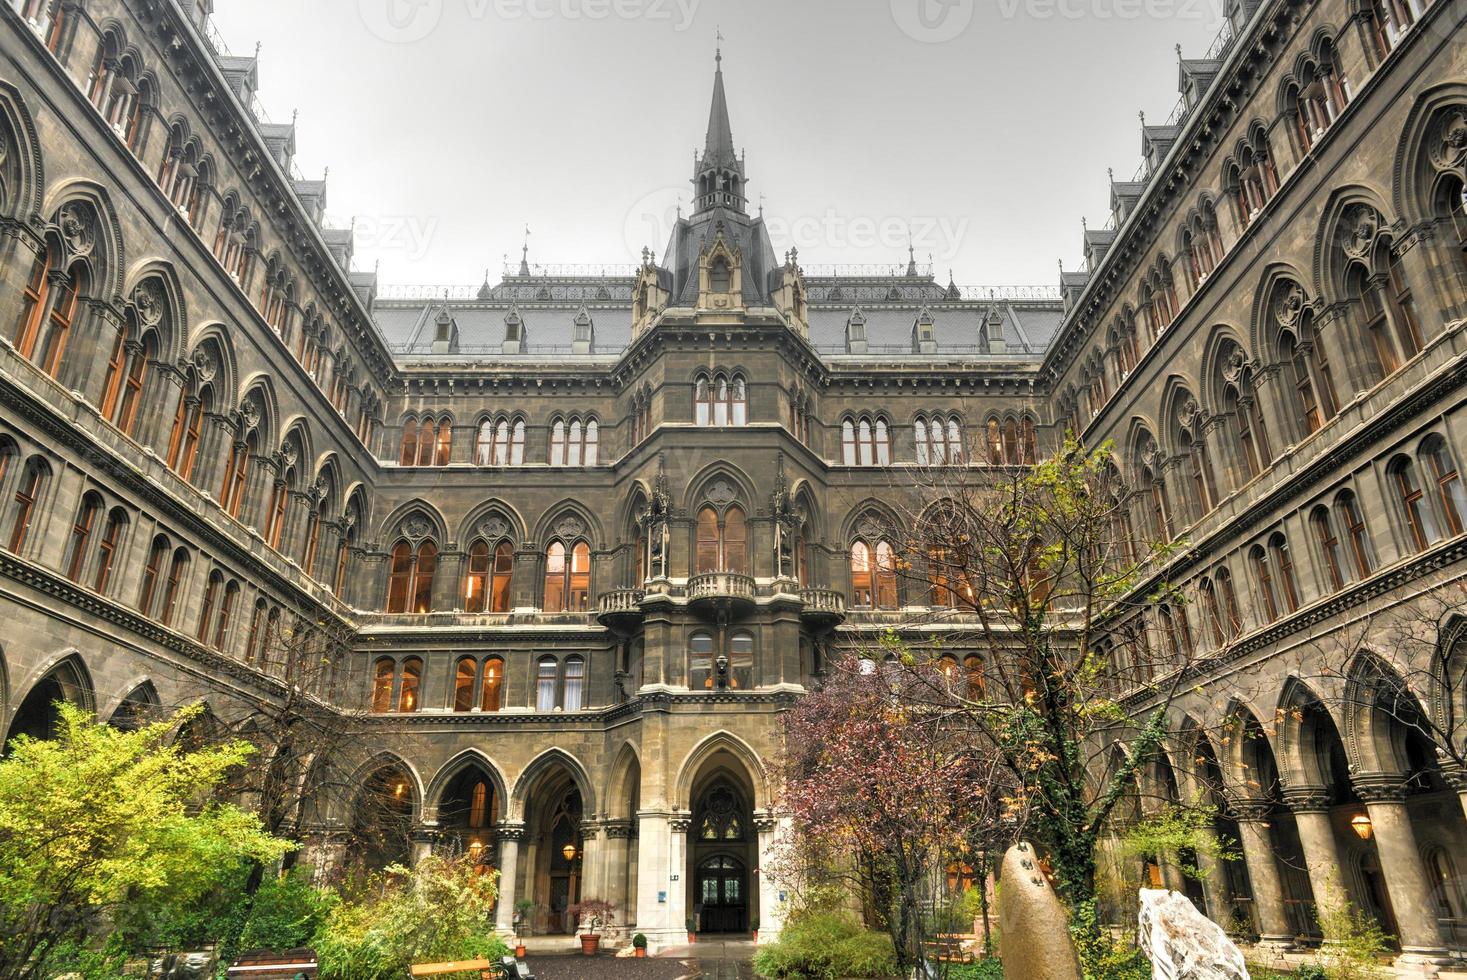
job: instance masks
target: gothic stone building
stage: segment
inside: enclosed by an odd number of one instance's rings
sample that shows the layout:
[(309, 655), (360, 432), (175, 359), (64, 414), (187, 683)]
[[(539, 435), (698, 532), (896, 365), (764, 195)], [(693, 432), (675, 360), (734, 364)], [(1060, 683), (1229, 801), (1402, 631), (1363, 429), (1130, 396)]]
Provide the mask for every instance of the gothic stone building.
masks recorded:
[[(1467, 450), (1463, 169), (1467, 146), (1467, 73), (1461, 0), (1230, 0), (1224, 32), (1205, 57), (1180, 61), (1181, 103), (1164, 125), (1143, 125), (1141, 171), (1111, 186), (1112, 223), (1085, 234), (1085, 266), (1052, 289), (963, 290), (916, 267), (820, 276), (775, 253), (732, 138), (720, 65), (692, 202), (662, 250), (630, 269), (548, 274), (523, 264), (480, 290), (392, 299), (352, 266), (352, 235), (323, 222), (327, 188), (294, 168), (295, 126), (269, 122), (256, 107), (257, 59), (229, 54), (210, 27), (211, 0), (5, 0), (0, 9), (0, 723), (9, 735), (47, 732), (57, 698), (123, 720), (141, 706), (203, 701), (218, 724), (240, 726), (303, 681), (289, 639), (314, 623), (347, 640), (312, 686), (330, 707), (358, 718), (345, 781), (396, 797), (420, 851), (452, 842), (490, 854), (503, 873), (500, 925), (529, 898), (536, 931), (567, 931), (565, 908), (579, 897), (605, 897), (654, 942), (676, 937), (694, 915), (705, 932), (778, 931), (780, 894), (763, 870), (779, 828), (780, 714), (819, 678), (826, 656), (925, 614), (941, 592), (896, 579), (880, 532), (892, 495), (923, 466), (1022, 467), (1070, 431), (1116, 445), (1137, 539), (1186, 537), (1164, 570), (1217, 602), (1163, 610), (1173, 642), (1220, 651), (1176, 714), (1166, 759), (1146, 773), (1155, 794), (1183, 794), (1206, 775), (1229, 789), (1218, 827), (1241, 841), (1243, 857), (1192, 889), (1211, 915), (1280, 944), (1317, 933), (1309, 904), (1339, 886), (1398, 935), (1404, 956), (1429, 964), (1464, 937), (1467, 782), (1389, 711), (1345, 708), (1289, 668), (1300, 652), (1461, 574), (1467, 513), (1457, 456)], [(322, 802), (300, 828), (316, 861), (334, 861), (356, 816), (350, 796)], [(1348, 667), (1352, 691), (1425, 676), (1387, 642), (1365, 643)], [(1423, 711), (1464, 710), (1461, 683), (1416, 690)]]

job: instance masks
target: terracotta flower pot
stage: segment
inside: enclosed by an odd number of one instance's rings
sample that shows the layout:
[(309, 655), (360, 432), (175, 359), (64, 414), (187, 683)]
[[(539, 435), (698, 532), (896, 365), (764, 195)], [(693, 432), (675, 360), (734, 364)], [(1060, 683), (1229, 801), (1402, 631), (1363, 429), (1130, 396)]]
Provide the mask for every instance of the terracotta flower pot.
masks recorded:
[(635, 958), (646, 958), (646, 951), (645, 947), (637, 947), (634, 954)]
[(526, 949), (523, 943), (519, 942), (515, 947), (514, 953), (517, 959), (523, 959), (526, 954)]
[(582, 953), (587, 956), (594, 956), (598, 950), (601, 937), (599, 935), (583, 934), (580, 938)]
[(696, 934), (690, 931), (687, 935), (688, 944), (691, 945), (696, 943)]

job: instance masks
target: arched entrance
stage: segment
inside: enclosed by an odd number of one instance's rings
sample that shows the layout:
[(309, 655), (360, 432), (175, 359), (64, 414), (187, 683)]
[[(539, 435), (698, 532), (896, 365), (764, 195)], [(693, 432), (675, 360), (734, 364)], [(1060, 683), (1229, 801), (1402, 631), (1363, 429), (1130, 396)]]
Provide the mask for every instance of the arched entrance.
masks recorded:
[(526, 840), (523, 853), (526, 887), (522, 893), (536, 905), (529, 919), (536, 934), (565, 935), (574, 933), (577, 925), (567, 910), (583, 898), (582, 890), (587, 843), (581, 828), (586, 806), (580, 782), (566, 763), (552, 760), (534, 780), (526, 794)]
[(689, 908), (699, 932), (710, 934), (745, 933), (757, 914), (757, 899), (751, 886), (751, 869), (757, 867), (757, 836), (752, 826), (751, 792), (735, 772), (714, 767), (696, 787), (689, 845)]
[(499, 800), (491, 776), (478, 764), (470, 764), (448, 781), (439, 800), (438, 820), (442, 833), (442, 846), (452, 855), (468, 854), (480, 863), (492, 863), (495, 859), (495, 826), (499, 817)]
[(373, 771), (364, 782), (352, 812), (351, 839), (348, 845), (347, 861), (354, 871), (370, 873), (394, 864), (409, 865), (412, 857), (412, 823), (416, 800), (416, 786), (406, 767), (398, 763), (388, 763)]
[(63, 701), (87, 710), (92, 710), (92, 689), (84, 668), (74, 657), (58, 665), (33, 687), (17, 709), (6, 736), (5, 745), (20, 734), (39, 739), (55, 738), (59, 717), (57, 704)]

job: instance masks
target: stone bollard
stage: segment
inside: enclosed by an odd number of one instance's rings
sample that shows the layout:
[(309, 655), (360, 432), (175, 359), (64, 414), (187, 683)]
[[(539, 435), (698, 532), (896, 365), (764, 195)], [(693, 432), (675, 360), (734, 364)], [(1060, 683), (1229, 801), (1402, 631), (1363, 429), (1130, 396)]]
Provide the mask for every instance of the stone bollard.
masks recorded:
[(999, 945), (1005, 980), (1080, 980), (1081, 973), (1077, 954), (1070, 936), (1068, 914), (1045, 878), (1032, 845), (1022, 842), (1010, 848), (1002, 861), (998, 902), (1000, 929)]

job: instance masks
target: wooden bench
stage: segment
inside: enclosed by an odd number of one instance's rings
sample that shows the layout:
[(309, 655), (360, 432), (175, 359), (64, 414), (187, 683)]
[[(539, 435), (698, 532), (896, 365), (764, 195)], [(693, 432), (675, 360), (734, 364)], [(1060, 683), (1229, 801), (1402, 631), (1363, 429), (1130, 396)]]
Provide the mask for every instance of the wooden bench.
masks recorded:
[(227, 975), (231, 980), (315, 980), (318, 970), (317, 959), (313, 950), (303, 948), (279, 952), (257, 950), (248, 952), (228, 968)]
[(927, 945), (932, 956), (937, 962), (967, 964), (975, 962), (975, 954), (970, 950), (965, 950), (961, 942), (948, 940), (928, 941)]
[(412, 965), (410, 969), (410, 976), (434, 976), (475, 971), (479, 971), (481, 980), (495, 980), (495, 965), (487, 958), (462, 961)]

